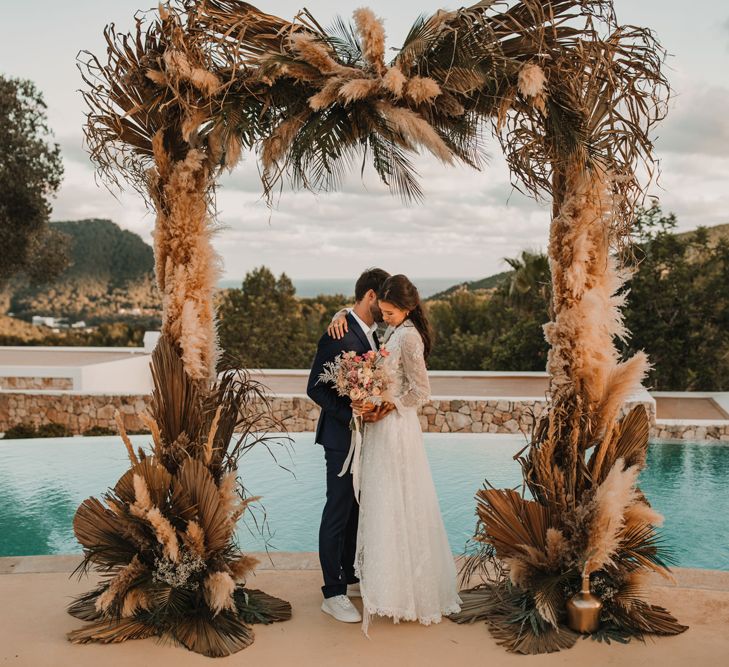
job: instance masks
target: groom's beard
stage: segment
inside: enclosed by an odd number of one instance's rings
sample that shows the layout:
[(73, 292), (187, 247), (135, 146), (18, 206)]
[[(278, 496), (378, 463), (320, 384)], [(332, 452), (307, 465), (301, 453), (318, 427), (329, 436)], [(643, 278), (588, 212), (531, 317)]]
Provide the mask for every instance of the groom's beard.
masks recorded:
[(370, 312), (373, 319), (376, 324), (382, 324), (384, 321), (383, 317), (382, 312), (376, 303), (370, 306)]

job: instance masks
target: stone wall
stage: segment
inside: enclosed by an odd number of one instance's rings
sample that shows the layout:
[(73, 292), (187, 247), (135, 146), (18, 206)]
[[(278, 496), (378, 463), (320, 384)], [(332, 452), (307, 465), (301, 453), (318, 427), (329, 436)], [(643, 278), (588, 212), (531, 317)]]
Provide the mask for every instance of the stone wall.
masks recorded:
[[(29, 391), (1, 391), (0, 396), (0, 432), (20, 423), (31, 423), (36, 426), (45, 423), (56, 423), (64, 425), (74, 434), (80, 434), (94, 426), (116, 429), (114, 416), (116, 409), (120, 411), (126, 428), (131, 431), (141, 431), (144, 427), (137, 415), (149, 404), (150, 395), (107, 395), (75, 393), (62, 391), (33, 392)], [(545, 409), (546, 403), (542, 400), (512, 400), (504, 399), (480, 400), (434, 399), (421, 408), (419, 418), (424, 432), (447, 433), (476, 433), (529, 434), (535, 421)], [(315, 431), (320, 409), (308, 397), (280, 396), (271, 400), (274, 416), (283, 422), (290, 432)], [(651, 404), (646, 404), (654, 421)]]
[(7, 390), (25, 390), (30, 389), (53, 390), (71, 390), (73, 387), (73, 379), (66, 377), (0, 377), (0, 389)]
[(535, 419), (540, 416), (546, 405), (544, 400), (510, 400), (506, 399), (482, 400), (436, 399), (423, 406), (420, 412), (421, 426), (424, 432), (457, 433), (530, 433)]
[(694, 424), (686, 423), (673, 423), (664, 421), (660, 421), (655, 424), (651, 430), (651, 437), (656, 439), (665, 440), (710, 441), (714, 441), (729, 442), (729, 422), (719, 423), (714, 424), (708, 423), (698, 423)]
[(116, 431), (114, 416), (116, 410), (120, 410), (126, 430), (137, 431), (145, 428), (137, 415), (145, 409), (150, 399), (149, 395), (100, 395), (78, 394), (67, 392), (46, 392), (42, 393), (22, 392), (0, 392), (0, 431), (5, 431), (10, 427), (20, 423), (29, 423), (37, 426), (47, 423), (56, 423), (65, 426), (74, 434), (80, 434), (94, 426), (109, 428)]

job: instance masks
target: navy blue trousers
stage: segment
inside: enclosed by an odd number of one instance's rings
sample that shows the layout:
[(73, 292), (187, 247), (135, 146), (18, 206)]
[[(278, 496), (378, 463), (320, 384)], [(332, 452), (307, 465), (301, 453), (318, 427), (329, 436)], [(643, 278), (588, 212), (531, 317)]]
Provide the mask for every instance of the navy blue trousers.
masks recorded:
[(324, 448), (326, 464), (326, 480), (327, 486), (326, 501), (322, 516), (319, 533), (319, 554), (324, 583), (322, 590), (325, 598), (346, 594), (347, 585), (358, 582), (354, 572), (354, 565), (359, 509), (354, 493), (352, 482), (352, 475), (348, 473), (342, 477), (338, 476), (346, 459), (347, 453)]

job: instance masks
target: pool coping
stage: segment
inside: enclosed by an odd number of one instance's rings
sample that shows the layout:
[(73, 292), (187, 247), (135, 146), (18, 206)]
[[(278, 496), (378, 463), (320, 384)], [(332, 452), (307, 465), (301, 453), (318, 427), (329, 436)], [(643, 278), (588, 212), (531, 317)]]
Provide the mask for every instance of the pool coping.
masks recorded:
[[(71, 575), (81, 562), (81, 554), (72, 554), (68, 555), (48, 555), (0, 557), (0, 575), (67, 573)], [(729, 571), (692, 568), (672, 568), (673, 582), (656, 574), (651, 574), (647, 585), (656, 587), (709, 590), (729, 592)], [(276, 571), (319, 570), (318, 554), (314, 552), (253, 552), (249, 554), (259, 559), (258, 571)], [(455, 556), (457, 566), (462, 561), (462, 557)]]

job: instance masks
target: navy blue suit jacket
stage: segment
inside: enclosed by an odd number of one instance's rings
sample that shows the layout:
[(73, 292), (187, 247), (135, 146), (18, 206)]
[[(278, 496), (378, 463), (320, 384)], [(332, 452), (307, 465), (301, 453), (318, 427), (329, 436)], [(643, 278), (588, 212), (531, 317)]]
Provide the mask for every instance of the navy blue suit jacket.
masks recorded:
[(317, 427), (315, 442), (333, 450), (348, 452), (351, 440), (350, 422), (352, 418), (351, 402), (349, 398), (339, 396), (336, 390), (330, 383), (318, 382), (319, 375), (323, 372), (325, 363), (333, 361), (335, 357), (343, 352), (351, 351), (362, 354), (372, 349), (365, 334), (352, 315), (347, 313), (348, 330), (342, 339), (336, 340), (325, 333), (319, 341), (315, 358), (312, 365), (307, 387), (307, 395), (322, 409)]

